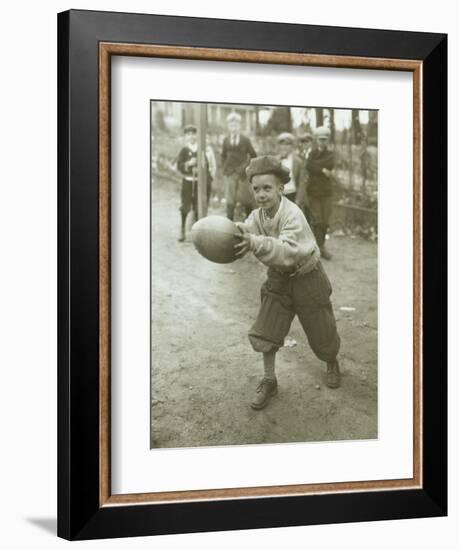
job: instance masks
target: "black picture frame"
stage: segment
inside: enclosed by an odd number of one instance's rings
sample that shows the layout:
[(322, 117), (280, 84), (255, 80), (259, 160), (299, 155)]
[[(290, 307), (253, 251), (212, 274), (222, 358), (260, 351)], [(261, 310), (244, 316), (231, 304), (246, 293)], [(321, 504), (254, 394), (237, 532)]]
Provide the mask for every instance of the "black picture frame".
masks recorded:
[[(443, 34), (286, 24), (72, 10), (58, 14), (58, 536), (71, 540), (349, 522), (442, 516), (447, 514), (447, 148), (447, 36)], [(422, 488), (210, 501), (176, 502), (138, 505), (100, 506), (100, 488), (99, 266), (99, 42), (170, 45), (192, 47), (268, 51), (422, 61), (422, 224), (422, 293), (423, 315), (422, 338), (422, 433)]]

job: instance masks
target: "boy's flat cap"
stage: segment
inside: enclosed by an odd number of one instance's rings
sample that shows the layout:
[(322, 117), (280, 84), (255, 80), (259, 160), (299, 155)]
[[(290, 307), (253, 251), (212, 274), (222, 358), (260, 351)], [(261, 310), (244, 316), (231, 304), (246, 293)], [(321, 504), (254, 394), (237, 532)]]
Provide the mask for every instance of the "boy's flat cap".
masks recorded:
[(184, 127), (183, 132), (184, 134), (189, 133), (197, 133), (197, 128), (195, 125), (189, 124)]
[(254, 175), (273, 174), (279, 177), (280, 181), (284, 184), (290, 180), (290, 171), (285, 167), (281, 163), (276, 157), (267, 155), (268, 156), (260, 156), (252, 159), (246, 169), (246, 173), (250, 183)]
[(278, 143), (287, 143), (292, 144), (295, 142), (295, 138), (291, 133), (287, 132), (282, 132), (282, 133), (278, 135), (277, 139)]
[(299, 141), (303, 142), (306, 141), (312, 141), (313, 137), (311, 133), (310, 132), (306, 132), (301, 134), (298, 136)]
[(315, 136), (319, 138), (322, 137), (326, 138), (330, 137), (330, 133), (331, 133), (329, 128), (324, 126), (320, 126), (315, 129)]

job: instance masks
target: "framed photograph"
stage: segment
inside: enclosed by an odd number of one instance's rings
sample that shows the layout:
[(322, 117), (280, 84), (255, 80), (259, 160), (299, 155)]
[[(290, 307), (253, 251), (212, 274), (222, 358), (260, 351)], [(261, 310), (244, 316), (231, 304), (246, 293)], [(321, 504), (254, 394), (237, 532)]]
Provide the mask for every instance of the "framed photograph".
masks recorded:
[(59, 266), (58, 355), (58, 535), (69, 540), (440, 516), (447, 514), (446, 243), (447, 165), (447, 36), (438, 34), (71, 10), (58, 15), (58, 262)]

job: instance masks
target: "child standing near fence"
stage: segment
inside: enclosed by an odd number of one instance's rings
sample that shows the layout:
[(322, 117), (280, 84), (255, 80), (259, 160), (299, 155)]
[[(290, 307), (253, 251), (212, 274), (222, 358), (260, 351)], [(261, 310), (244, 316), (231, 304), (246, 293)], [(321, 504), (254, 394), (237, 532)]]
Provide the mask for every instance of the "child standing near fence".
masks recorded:
[(321, 257), (326, 260), (331, 260), (332, 256), (327, 249), (325, 244), (332, 211), (333, 183), (333, 179), (335, 163), (335, 156), (333, 151), (328, 148), (328, 144), (330, 136), (330, 129), (322, 126), (315, 129), (315, 135), (316, 145), (311, 151), (306, 162), (306, 167), (308, 171), (308, 182), (307, 186), (308, 202), (311, 219), (312, 228), (321, 252)]
[[(181, 204), (180, 208), (181, 218), (181, 229), (179, 238), (179, 242), (184, 242), (186, 237), (186, 221), (188, 213), (192, 210), (196, 213), (197, 209), (197, 184), (198, 180), (197, 159), (198, 150), (197, 137), (197, 128), (193, 125), (186, 125), (184, 129), (185, 145), (180, 151), (177, 158), (177, 168), (182, 176), (181, 197)], [(209, 159), (210, 153), (206, 147), (207, 189), (207, 201), (209, 201), (212, 178), (209, 167)]]

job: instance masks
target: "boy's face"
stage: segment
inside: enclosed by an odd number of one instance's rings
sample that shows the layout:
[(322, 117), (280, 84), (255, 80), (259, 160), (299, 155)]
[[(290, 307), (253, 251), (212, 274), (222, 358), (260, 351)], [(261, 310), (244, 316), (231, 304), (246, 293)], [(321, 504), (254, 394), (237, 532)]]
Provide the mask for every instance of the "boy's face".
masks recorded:
[(280, 142), (278, 146), (279, 146), (279, 151), (280, 155), (284, 157), (289, 155), (292, 152), (293, 148), (293, 144), (292, 144), (288, 142)]
[(277, 212), (283, 192), (283, 185), (278, 178), (278, 177), (273, 174), (262, 174), (253, 176), (251, 182), (251, 186), (254, 197), (258, 207), (273, 213)]
[(322, 151), (323, 150), (327, 148), (328, 140), (328, 138), (327, 137), (319, 136), (317, 139), (317, 141), (318, 149)]
[(197, 138), (196, 133), (192, 132), (187, 132), (185, 135), (185, 140), (188, 145), (193, 145), (197, 142)]
[(301, 140), (300, 145), (301, 150), (304, 151), (308, 151), (312, 145), (312, 140), (308, 138)]
[(228, 129), (230, 134), (238, 134), (240, 131), (240, 124), (238, 121), (234, 120), (228, 122)]

